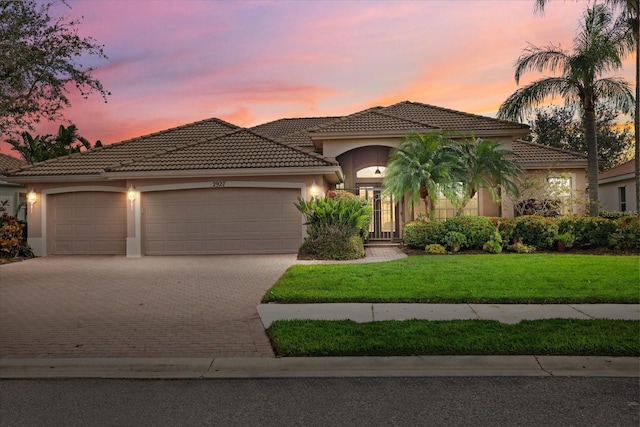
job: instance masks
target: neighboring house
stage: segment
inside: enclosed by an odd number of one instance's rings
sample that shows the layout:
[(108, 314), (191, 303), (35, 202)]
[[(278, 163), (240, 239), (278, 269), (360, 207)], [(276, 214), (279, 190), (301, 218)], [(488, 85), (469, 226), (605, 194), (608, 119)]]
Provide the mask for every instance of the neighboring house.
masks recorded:
[(602, 210), (613, 211), (632, 212), (637, 211), (638, 207), (636, 199), (636, 189), (634, 163), (634, 159), (605, 171), (599, 174), (599, 198)]
[(26, 161), (0, 153), (0, 217), (4, 212), (21, 220), (26, 220), (25, 197), (26, 191), (22, 185), (14, 183), (10, 183), (4, 180), (4, 176), (7, 171), (18, 169), (26, 165)]
[[(124, 254), (128, 255), (295, 253), (306, 234), (302, 216), (293, 205), (298, 198), (308, 198), (334, 188), (349, 189), (370, 200), (374, 208), (371, 239), (401, 239), (402, 224), (416, 217), (419, 211), (410, 208), (405, 200), (395, 201), (381, 193), (383, 171), (391, 149), (398, 147), (407, 133), (443, 130), (497, 140), (515, 153), (517, 161), (531, 174), (572, 176), (574, 189), (583, 189), (586, 160), (584, 156), (520, 141), (529, 131), (529, 126), (412, 102), (402, 102), (388, 107), (374, 107), (348, 116), (284, 119), (245, 129), (215, 118), (197, 122), (30, 166), (11, 174), (11, 181), (25, 184), (38, 195), (29, 220), (29, 243), (37, 254)], [(502, 205), (492, 202), (486, 191), (481, 191), (474, 205), (465, 214), (513, 217), (513, 205), (506, 199)], [(447, 206), (440, 206), (441, 217), (448, 216)]]

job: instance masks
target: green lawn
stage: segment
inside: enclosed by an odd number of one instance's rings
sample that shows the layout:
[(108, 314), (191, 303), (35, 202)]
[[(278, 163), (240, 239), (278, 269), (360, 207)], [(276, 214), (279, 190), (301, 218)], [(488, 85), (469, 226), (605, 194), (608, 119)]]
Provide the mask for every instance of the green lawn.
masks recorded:
[(264, 296), (263, 302), (296, 303), (347, 302), (504, 303), (640, 303), (640, 256), (535, 254), (502, 254), (490, 255), (415, 256), (390, 262), (366, 264), (302, 265), (292, 266)]
[(431, 321), (418, 320), (357, 323), (350, 321), (317, 321), (301, 320), (277, 321), (272, 324), (268, 331), (276, 356), (400, 356), (423, 355), (573, 355), (640, 356), (640, 321), (606, 320), (547, 319), (523, 321), (515, 325), (486, 320)]

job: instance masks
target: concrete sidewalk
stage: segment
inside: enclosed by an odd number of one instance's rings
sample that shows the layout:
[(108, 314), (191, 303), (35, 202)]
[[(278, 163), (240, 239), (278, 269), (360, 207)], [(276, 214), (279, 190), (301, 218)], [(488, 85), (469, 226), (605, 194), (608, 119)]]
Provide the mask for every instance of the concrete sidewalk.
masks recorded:
[(631, 320), (640, 320), (640, 304), (548, 304), (544, 305), (534, 304), (416, 304), (350, 303), (344, 304), (329, 303), (325, 304), (261, 304), (256, 307), (265, 328), (269, 327), (274, 320), (304, 319), (319, 320), (341, 320), (346, 319), (361, 323), (374, 321), (419, 319), (430, 320), (481, 319), (488, 320), (497, 320), (504, 323), (517, 323), (522, 320), (561, 318), (590, 319), (599, 318)]
[(524, 355), (520, 356), (425, 356), (403, 357), (337, 357), (315, 358), (183, 358), (65, 359), (0, 359), (0, 379), (54, 378), (173, 379), (259, 378), (324, 377), (397, 377), (474, 376), (577, 376), (640, 377), (640, 357), (577, 357)]

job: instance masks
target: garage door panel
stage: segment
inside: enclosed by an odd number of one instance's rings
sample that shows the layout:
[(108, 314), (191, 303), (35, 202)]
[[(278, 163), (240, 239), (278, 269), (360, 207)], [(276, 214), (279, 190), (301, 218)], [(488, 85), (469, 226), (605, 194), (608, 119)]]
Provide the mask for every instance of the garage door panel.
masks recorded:
[(289, 253), (296, 252), (301, 242), (302, 217), (293, 204), (297, 201), (300, 191), (296, 189), (263, 189), (224, 188), (220, 189), (199, 189), (144, 193), (142, 197), (143, 209), (143, 236), (145, 253), (149, 255), (247, 253)]
[(127, 226), (126, 219), (126, 199), (122, 193), (100, 192), (79, 192), (49, 195), (47, 199), (47, 247), (48, 253), (55, 254), (125, 254)]

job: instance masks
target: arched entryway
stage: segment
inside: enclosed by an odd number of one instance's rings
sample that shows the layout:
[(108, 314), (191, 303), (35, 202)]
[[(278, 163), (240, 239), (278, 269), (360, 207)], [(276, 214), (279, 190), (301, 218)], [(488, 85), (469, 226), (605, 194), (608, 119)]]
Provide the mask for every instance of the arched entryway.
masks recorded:
[(383, 179), (391, 148), (392, 147), (374, 145), (357, 148), (344, 153), (337, 157), (345, 176), (344, 190), (350, 191), (368, 201), (373, 211), (373, 219), (370, 227), (368, 240), (372, 242), (379, 241), (396, 241), (400, 239), (400, 217), (399, 203), (393, 197), (383, 192)]

